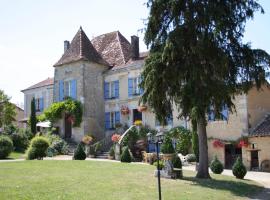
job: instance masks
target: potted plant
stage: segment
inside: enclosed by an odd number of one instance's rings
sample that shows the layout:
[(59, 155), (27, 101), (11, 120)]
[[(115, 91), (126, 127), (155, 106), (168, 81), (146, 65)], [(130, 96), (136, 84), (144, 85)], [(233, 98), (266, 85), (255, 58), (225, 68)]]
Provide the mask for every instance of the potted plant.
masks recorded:
[(114, 145), (110, 148), (110, 149), (108, 157), (108, 159), (113, 160), (115, 156)]
[(122, 106), (121, 109), (121, 114), (124, 115), (128, 115), (129, 113), (129, 108), (126, 106)]
[(140, 112), (143, 112), (147, 110), (147, 106), (145, 105), (140, 105), (142, 106), (138, 106), (137, 110)]
[(172, 144), (172, 141), (170, 137), (168, 136), (166, 136), (162, 145), (161, 146), (161, 151), (163, 154), (163, 159), (166, 160), (172, 160), (175, 153), (175, 150)]

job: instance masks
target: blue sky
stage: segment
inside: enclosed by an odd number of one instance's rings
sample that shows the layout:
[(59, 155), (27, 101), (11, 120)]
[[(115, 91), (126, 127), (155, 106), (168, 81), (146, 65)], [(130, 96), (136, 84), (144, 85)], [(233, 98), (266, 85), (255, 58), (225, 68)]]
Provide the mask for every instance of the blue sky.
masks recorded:
[[(15, 103), (23, 103), (23, 94), (19, 91), (40, 81), (53, 76), (53, 65), (61, 56), (63, 52), (63, 41), (72, 39), (81, 25), (90, 39), (101, 34), (113, 31), (118, 30), (129, 40), (131, 35), (138, 35), (141, 40), (140, 47), (142, 51), (147, 50), (142, 41), (143, 35), (137, 31), (144, 27), (142, 19), (147, 18), (148, 12), (144, 3), (146, 0), (81, 0), (48, 0), (44, 1), (28, 0), (0, 0), (0, 88), (12, 98), (11, 101)], [(261, 48), (270, 53), (270, 0), (260, 0), (259, 3), (264, 7), (265, 15), (256, 14), (254, 20), (247, 23), (246, 31), (244, 41), (251, 42), (253, 48)]]

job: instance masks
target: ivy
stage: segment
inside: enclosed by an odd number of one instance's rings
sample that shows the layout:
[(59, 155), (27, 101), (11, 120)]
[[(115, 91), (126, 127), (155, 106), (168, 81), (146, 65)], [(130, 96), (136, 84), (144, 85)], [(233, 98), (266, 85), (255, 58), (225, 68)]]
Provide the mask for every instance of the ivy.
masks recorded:
[(65, 101), (53, 103), (49, 108), (44, 111), (45, 118), (50, 121), (53, 122), (57, 121), (57, 120), (62, 118), (63, 113), (64, 113), (71, 116), (74, 120), (73, 123), (73, 127), (79, 127), (82, 121), (82, 105), (79, 101), (68, 98)]

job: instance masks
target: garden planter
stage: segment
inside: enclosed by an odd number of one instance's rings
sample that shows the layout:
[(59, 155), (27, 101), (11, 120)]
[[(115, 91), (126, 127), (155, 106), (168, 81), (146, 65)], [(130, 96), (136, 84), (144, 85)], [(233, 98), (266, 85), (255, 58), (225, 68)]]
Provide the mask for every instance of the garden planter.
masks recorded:
[(163, 154), (163, 159), (164, 161), (169, 160), (171, 161), (173, 158), (174, 154)]
[(136, 109), (140, 112), (143, 112), (147, 110), (147, 106), (146, 106), (142, 105), (144, 106), (140, 106)]

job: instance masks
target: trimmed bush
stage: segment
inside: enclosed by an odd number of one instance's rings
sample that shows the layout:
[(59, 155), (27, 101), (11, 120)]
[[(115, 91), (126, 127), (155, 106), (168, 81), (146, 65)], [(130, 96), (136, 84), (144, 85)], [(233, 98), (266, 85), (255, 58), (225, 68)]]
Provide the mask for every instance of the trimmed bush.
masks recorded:
[[(159, 161), (159, 170), (162, 170), (164, 167), (165, 166), (164, 161), (160, 160)], [(153, 165), (157, 167), (158, 165), (156, 160), (153, 164)]]
[(13, 143), (11, 139), (9, 137), (5, 136), (0, 136), (0, 159), (4, 159), (8, 157), (8, 155), (12, 152), (13, 148)]
[(177, 127), (175, 127), (170, 130), (169, 133), (172, 137), (173, 138), (177, 139), (176, 150), (177, 152), (182, 154), (183, 155), (187, 155), (191, 146), (191, 132), (185, 128), (181, 126)]
[(50, 145), (50, 156), (52, 152), (54, 156), (57, 155), (63, 155), (68, 154), (68, 145), (66, 141), (61, 138), (57, 135), (53, 134), (47, 134), (46, 137), (48, 138)]
[(123, 162), (130, 163), (132, 160), (129, 150), (129, 148), (127, 147), (125, 147), (122, 154), (121, 155), (121, 160), (120, 158), (121, 162)]
[(27, 148), (29, 144), (28, 136), (24, 133), (22, 132), (18, 132), (20, 133), (14, 133), (11, 135), (11, 139), (12, 139), (15, 151), (24, 152)]
[(237, 178), (239, 179), (243, 179), (247, 172), (246, 168), (242, 162), (241, 158), (239, 157), (238, 157), (232, 168), (233, 175)]
[(181, 160), (177, 154), (175, 154), (172, 160), (173, 167), (175, 168), (182, 169), (182, 164)]
[(45, 157), (46, 156), (48, 147), (49, 147), (49, 142), (46, 137), (40, 136), (36, 136), (31, 140), (30, 145), (30, 146), (27, 151), (27, 159), (31, 160), (34, 159), (42, 160), (44, 156)]
[(224, 169), (222, 164), (218, 159), (216, 155), (215, 157), (212, 161), (210, 165), (210, 168), (214, 174), (220, 174), (222, 173)]
[(110, 148), (109, 155), (114, 158), (115, 157), (115, 153), (114, 146), (113, 146)]
[(186, 155), (187, 159), (187, 162), (196, 162), (196, 158), (195, 154), (188, 154)]
[(79, 143), (77, 146), (77, 147), (74, 153), (73, 159), (76, 160), (85, 160), (86, 158), (86, 154), (84, 150), (84, 147), (82, 143)]
[(175, 150), (172, 144), (172, 141), (170, 137), (168, 136), (166, 136), (162, 145), (161, 146), (161, 152), (164, 154), (171, 154), (175, 153)]

